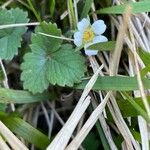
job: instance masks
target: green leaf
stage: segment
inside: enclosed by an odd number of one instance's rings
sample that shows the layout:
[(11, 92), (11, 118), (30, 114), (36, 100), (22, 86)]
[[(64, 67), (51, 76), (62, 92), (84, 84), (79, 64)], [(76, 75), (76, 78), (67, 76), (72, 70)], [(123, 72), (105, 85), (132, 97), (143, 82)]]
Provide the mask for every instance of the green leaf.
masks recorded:
[[(7, 59), (11, 60), (18, 52), (18, 48), (21, 47), (21, 36), (26, 32), (27, 28), (25, 27), (16, 27), (12, 28), (0, 29), (0, 57), (3, 59)], [(27, 23), (29, 21), (27, 17), (27, 13), (18, 8), (14, 9), (8, 10), (0, 10), (0, 25), (16, 24), (19, 23)]]
[[(98, 78), (95, 84), (92, 89), (95, 90), (103, 90), (120, 91), (127, 91), (138, 90), (138, 88), (137, 77), (120, 76), (105, 76), (103, 77), (98, 77)], [(146, 89), (150, 89), (150, 79), (143, 78), (142, 80), (144, 85), (145, 90)], [(84, 89), (86, 84), (87, 84), (89, 80), (83, 80), (82, 83), (79, 84), (74, 88), (79, 89)]]
[(7, 105), (3, 103), (0, 103), (0, 111), (5, 112)]
[(104, 51), (110, 51), (115, 49), (115, 46), (116, 42), (114, 41), (111, 41), (107, 42), (103, 42), (94, 44), (88, 47), (87, 49), (97, 50)]
[(50, 94), (45, 92), (46, 93), (38, 94), (34, 95), (29, 92), (26, 91), (16, 90), (1, 88), (0, 89), (0, 103), (15, 103), (19, 104), (26, 103), (30, 103), (42, 101), (45, 101), (51, 98), (51, 95)]
[(50, 0), (49, 4), (50, 3), (49, 5), (50, 11), (51, 16), (53, 16), (55, 9), (55, 2), (56, 4), (55, 0)]
[(146, 67), (141, 70), (140, 73), (141, 71), (141, 76), (144, 77), (150, 70), (150, 53), (143, 50), (139, 48), (138, 51), (140, 57), (144, 63)]
[(126, 8), (128, 5), (131, 6), (133, 15), (134, 14), (137, 13), (149, 12), (150, 10), (150, 1), (142, 1), (140, 2), (133, 2), (120, 5), (116, 6), (113, 6), (106, 8), (101, 9), (97, 11), (97, 14), (122, 14), (124, 13)]
[[(97, 130), (97, 133), (100, 139), (104, 150), (110, 150), (110, 148), (106, 138), (103, 130), (99, 121), (97, 121), (95, 125)], [(93, 106), (89, 108), (91, 114), (94, 110), (94, 106), (92, 105)]]
[[(48, 88), (49, 84), (53, 84), (53, 85), (57, 84), (61, 86), (73, 86), (74, 83), (76, 83), (80, 82), (81, 78), (84, 74), (85, 69), (84, 60), (79, 53), (80, 52), (75, 52), (71, 45), (67, 44), (61, 46), (62, 40), (54, 38), (52, 38), (37, 34), (34, 34), (32, 38), (32, 43), (30, 47), (31, 47), (32, 51), (31, 53), (27, 53), (24, 58), (24, 62), (21, 67), (23, 71), (23, 72), (21, 76), (22, 81), (24, 81), (24, 88), (34, 93), (41, 92), (46, 89)], [(50, 24), (44, 23), (43, 22), (41, 26), (37, 28), (36, 33), (38, 32), (42, 32), (53, 35), (61, 36), (60, 30), (58, 30), (54, 24), (48, 23)]]
[(130, 130), (132, 134), (136, 141), (137, 141), (142, 144), (141, 140), (141, 136), (139, 132), (135, 131), (135, 129), (130, 128)]
[(76, 27), (76, 23), (77, 25), (76, 20), (77, 22), (75, 15), (74, 7), (73, 2), (72, 0), (68, 0), (67, 3), (68, 11), (70, 18), (71, 22), (70, 20), (70, 24), (71, 28), (75, 29)]
[(148, 65), (140, 71), (142, 77), (144, 77), (149, 71), (150, 73), (150, 64)]
[[(5, 9), (0, 9), (0, 25), (5, 25), (9, 24), (14, 23), (14, 18), (11, 13), (11, 12)], [(1, 38), (10, 34), (11, 34), (12, 30), (12, 28), (8, 28), (10, 29), (1, 29), (0, 32), (0, 38)]]
[[(88, 135), (83, 142), (83, 145), (86, 150), (97, 150), (100, 146), (100, 144), (98, 140), (96, 135), (92, 133), (89, 133)], [(92, 149), (91, 147), (92, 144)]]
[(140, 57), (143, 61), (146, 66), (149, 65), (150, 65), (150, 53), (143, 50), (142, 49), (138, 49), (138, 50)]
[[(140, 116), (140, 114), (136, 108), (135, 109), (133, 105), (131, 105), (131, 104), (128, 100), (124, 100), (121, 99), (117, 100), (118, 105), (124, 118), (131, 117), (137, 117), (139, 114)], [(138, 105), (139, 106), (144, 110), (145, 110), (145, 109), (142, 98), (140, 97), (136, 98), (132, 98), (134, 102), (135, 101)], [(150, 96), (147, 96), (147, 98), (150, 105)]]
[(10, 116), (1, 112), (0, 113), (0, 120), (2, 120), (5, 125), (13, 132), (19, 136), (26, 140), (30, 143), (34, 144), (37, 147), (41, 149), (46, 149), (46, 148), (50, 143), (50, 139), (49, 141), (48, 137), (38, 130), (23, 120), (17, 117)]
[(81, 19), (84, 18), (86, 18), (88, 14), (89, 10), (90, 11), (93, 0), (85, 0), (85, 2), (81, 15)]
[(0, 82), (4, 80), (4, 75), (2, 70), (0, 70)]
[(146, 121), (150, 123), (150, 119), (145, 110), (134, 101), (132, 97), (127, 94), (126, 92), (122, 92), (122, 93), (124, 96), (125, 98), (126, 96), (126, 99), (134, 108), (138, 113), (139, 115), (143, 117)]

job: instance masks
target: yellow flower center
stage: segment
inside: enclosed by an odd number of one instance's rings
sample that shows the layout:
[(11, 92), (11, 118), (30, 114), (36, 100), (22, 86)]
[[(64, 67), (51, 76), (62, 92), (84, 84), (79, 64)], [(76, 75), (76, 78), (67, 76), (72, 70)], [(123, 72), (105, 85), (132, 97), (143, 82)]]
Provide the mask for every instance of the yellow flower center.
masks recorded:
[(84, 32), (83, 35), (83, 39), (84, 43), (86, 43), (92, 41), (94, 37), (94, 33), (91, 28), (87, 28)]

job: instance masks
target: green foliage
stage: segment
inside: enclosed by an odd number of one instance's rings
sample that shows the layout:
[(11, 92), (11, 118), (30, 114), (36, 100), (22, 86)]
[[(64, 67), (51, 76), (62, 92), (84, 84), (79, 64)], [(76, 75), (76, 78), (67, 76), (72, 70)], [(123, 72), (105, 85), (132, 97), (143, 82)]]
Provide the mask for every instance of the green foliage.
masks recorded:
[[(92, 89), (95, 90), (104, 90), (121, 91), (127, 91), (138, 90), (138, 88), (137, 77), (119, 76), (105, 76), (103, 77), (98, 77), (98, 78), (95, 84)], [(145, 89), (149, 89), (150, 87), (150, 79), (143, 78), (143, 80), (142, 78), (143, 84)], [(89, 80), (83, 80), (82, 83), (79, 84), (74, 88), (79, 89), (84, 89), (85, 87), (85, 86)]]
[(93, 44), (86, 49), (89, 49), (102, 51), (109, 51), (114, 50), (116, 42), (114, 41), (110, 41), (108, 42), (104, 42)]
[[(122, 114), (124, 118), (131, 117), (137, 117), (139, 114), (140, 116), (140, 114), (137, 109), (136, 110), (132, 104), (131, 106), (131, 103), (127, 100), (118, 99), (117, 102)], [(144, 111), (145, 109), (142, 98), (140, 97), (136, 98), (132, 98), (134, 101), (135, 102), (137, 103), (139, 107), (141, 107)], [(150, 96), (147, 96), (148, 101), (150, 104)]]
[[(40, 125), (41, 117), (37, 118), (33, 115), (42, 115), (40, 105), (36, 106), (39, 110), (39, 114), (34, 114), (34, 111), (26, 112), (26, 106), (30, 108), (30, 103), (55, 99), (55, 88), (61, 95), (63, 90), (68, 93), (65, 89), (57, 86), (65, 86), (72, 87), (76, 89), (84, 89), (89, 79), (81, 81), (81, 79), (84, 75), (85, 69), (86, 68), (84, 58), (81, 56), (79, 51), (77, 51), (72, 47), (73, 43), (64, 41), (60, 38), (62, 35), (61, 30), (57, 28), (57, 24), (42, 22), (44, 20), (50, 21), (50, 19), (54, 22), (60, 22), (59, 26), (62, 30), (64, 35), (70, 38), (73, 36), (74, 30), (77, 26), (77, 23), (74, 4), (73, 0), (63, 1), (49, 0), (51, 1), (44, 1), (40, 0), (38, 4), (35, 0), (29, 0), (25, 1), (18, 1), (17, 3), (13, 1), (5, 7), (12, 8), (17, 4), (20, 8), (27, 9), (32, 22), (37, 21), (41, 23), (38, 27), (29, 27), (29, 37), (24, 38), (27, 39), (27, 43), (31, 42), (30, 49), (26, 50), (29, 45), (24, 42), (25, 47), (22, 46), (24, 52), (11, 62), (4, 61), (4, 66), (6, 66), (6, 71), (10, 85), (13, 80), (12, 74), (19, 78), (20, 77), (18, 71), (13, 68), (14, 64), (18, 66), (22, 60), (22, 56), (25, 52), (24, 60), (21, 66), (22, 71), (21, 78), (23, 82), (23, 87), (29, 91), (22, 90), (6, 89), (1, 87), (4, 79), (4, 74), (2, 70), (0, 70), (0, 120), (17, 136), (24, 139), (35, 146), (40, 149), (45, 149), (50, 143), (50, 141), (46, 135), (36, 129), (19, 117), (19, 114), (15, 112), (10, 114), (5, 114), (7, 104), (14, 103), (16, 107), (16, 111), (18, 110), (29, 119), (40, 119), (36, 122)], [(139, 89), (137, 79), (137, 77), (121, 76), (99, 76), (92, 90), (119, 91), (114, 95), (117, 101), (120, 111), (124, 118), (131, 117), (131, 125), (129, 129), (137, 141), (141, 142), (139, 129), (135, 127), (137, 124), (137, 116), (142, 116), (150, 124), (150, 120), (146, 112), (141, 98), (132, 98), (129, 94), (123, 91), (130, 91), (132, 92)], [(6, 9), (0, 9), (0, 58), (6, 60), (10, 60), (18, 53), (18, 49), (21, 47), (22, 36), (27, 30), (27, 27), (23, 26), (6, 28), (5, 25), (23, 23), (28, 23), (27, 13), (18, 8), (8, 10)], [(150, 11), (150, 4), (149, 0), (138, 0), (135, 2), (130, 2), (126, 0), (122, 1), (121, 5), (109, 7), (113, 1), (109, 0), (99, 1), (87, 0), (83, 0), (78, 3), (77, 7), (79, 19), (81, 19), (88, 16), (93, 2), (95, 5), (95, 9), (102, 7), (99, 11), (95, 10), (99, 14), (123, 14), (129, 4), (132, 8), (132, 13), (141, 13)], [(86, 138), (82, 144), (83, 147), (88, 150), (96, 150), (103, 146), (103, 149), (109, 149), (109, 145), (99, 121), (96, 125), (97, 130), (92, 131)], [(144, 77), (150, 70), (150, 54), (140, 49), (139, 51), (139, 55), (146, 67), (141, 72), (143, 84), (145, 89), (150, 89), (150, 79)], [(116, 41), (109, 41), (107, 42), (97, 43), (88, 47), (88, 49), (103, 51), (111, 51), (115, 49)], [(118, 135), (113, 128), (110, 128), (113, 139), (119, 138), (115, 142), (117, 148), (121, 148), (121, 144), (123, 140), (122, 134)], [(108, 114), (106, 120), (114, 123), (113, 118), (110, 118), (111, 114)], [(16, 88), (20, 89), (20, 81), (17, 80), (17, 85), (15, 80), (14, 82)], [(104, 18), (107, 24), (107, 16), (99, 15), (97, 19)], [(57, 127), (52, 132), (52, 137), (56, 135)], [(123, 69), (123, 74), (126, 74), (126, 70), (120, 66), (122, 72)], [(122, 54), (123, 62), (126, 63), (126, 59)], [(84, 46), (76, 48), (80, 51)], [(99, 99), (98, 95), (94, 95), (94, 98)], [(40, 33), (44, 33), (52, 36), (46, 36)], [(96, 57), (96, 61), (100, 64), (98, 57)], [(150, 102), (150, 96), (147, 97), (149, 104)], [(133, 117), (135, 117), (135, 122), (133, 126)], [(0, 2), (2, 5), (7, 0)], [(30, 40), (30, 33), (32, 32), (31, 41)], [(92, 74), (90, 68), (88, 74)], [(47, 130), (47, 125), (41, 124), (46, 128)], [(61, 14), (63, 19), (59, 19)], [(39, 5), (43, 6), (39, 9)], [(11, 81), (8, 77), (12, 77)], [(93, 15), (93, 20), (96, 19)], [(76, 83), (75, 87), (72, 86)], [(50, 119), (55, 119), (51, 117)]]
[(0, 103), (0, 111), (5, 112), (6, 108), (6, 104)]
[(148, 65), (140, 71), (142, 77), (144, 77), (150, 70), (150, 64)]
[[(27, 28), (25, 27), (13, 27), (15, 28), (10, 28), (0, 29), (0, 57), (3, 59), (7, 59), (11, 60), (14, 56), (14, 55), (18, 53), (18, 48), (21, 47), (21, 36), (26, 32)], [(19, 23), (26, 23), (30, 20), (27, 17), (27, 13), (18, 8), (14, 9), (10, 9), (10, 10), (3, 9), (5, 10), (0, 10), (0, 25), (16, 24)]]
[(34, 92), (32, 93), (41, 92), (48, 88), (49, 84), (53, 84), (53, 85), (57, 84), (61, 86), (73, 86), (74, 83), (76, 83), (80, 82), (81, 77), (84, 75), (85, 67), (83, 58), (82, 58), (78, 52), (75, 52), (71, 45), (67, 44), (65, 44), (61, 46), (62, 42), (62, 40), (48, 37), (38, 34), (38, 32), (41, 32), (53, 35), (60, 36), (61, 36), (61, 32), (60, 31), (55, 24), (47, 23), (43, 22), (36, 30), (32, 37), (32, 43), (30, 46), (32, 50), (32, 52), (26, 54), (24, 58), (24, 63), (22, 64), (22, 68), (23, 72), (21, 76), (22, 81), (24, 81), (24, 88)]
[(92, 133), (90, 133), (86, 138), (83, 143), (84, 148), (87, 150), (97, 150), (100, 146), (100, 144), (98, 140), (97, 139), (96, 135)]
[(144, 77), (150, 70), (150, 53), (147, 52), (139, 48), (138, 51), (140, 57), (144, 63), (146, 67), (141, 70), (141, 75)]
[(51, 16), (53, 16), (55, 9), (55, 2), (56, 4), (55, 0), (50, 0), (49, 5), (50, 12)]
[(81, 19), (86, 18), (88, 14), (89, 10), (90, 11), (93, 0), (85, 0), (85, 2), (81, 15)]
[(4, 75), (2, 70), (0, 70), (0, 82), (4, 80)]
[(73, 29), (77, 28), (76, 27), (76, 23), (78, 23), (76, 21), (75, 14), (73, 6), (73, 1), (72, 0), (68, 0), (67, 3), (67, 4), (69, 15), (71, 19), (70, 24)]
[(126, 99), (134, 108), (138, 113), (139, 115), (143, 117), (146, 121), (150, 123), (150, 119), (145, 110), (146, 109), (144, 109), (134, 101), (132, 97), (127, 94), (126, 92), (122, 92), (122, 93), (124, 96), (125, 98), (126, 96)]
[(150, 53), (147, 52), (141, 49), (138, 49), (139, 54), (141, 58), (146, 66), (149, 65), (150, 65)]
[(122, 14), (124, 13), (127, 6), (131, 6), (132, 10), (132, 13), (136, 13), (149, 12), (150, 10), (150, 6), (149, 8), (150, 4), (150, 1), (142, 1), (140, 2), (132, 2), (116, 6), (113, 6), (106, 8), (101, 9), (97, 11), (97, 14)]
[(15, 116), (10, 115), (0, 112), (0, 120), (2, 120), (5, 125), (13, 132), (19, 136), (23, 138), (28, 141), (28, 142), (33, 144), (37, 147), (41, 149), (46, 149), (46, 148), (50, 142), (50, 141), (46, 135), (45, 135), (41, 132), (33, 127), (29, 124), (23, 120)]
[(44, 92), (46, 93), (38, 94), (34, 95), (29, 92), (20, 90), (16, 90), (10, 89), (0, 88), (0, 103), (15, 103), (19, 104), (30, 103), (36, 102), (45, 101), (51, 98), (53, 98), (53, 96), (48, 93)]

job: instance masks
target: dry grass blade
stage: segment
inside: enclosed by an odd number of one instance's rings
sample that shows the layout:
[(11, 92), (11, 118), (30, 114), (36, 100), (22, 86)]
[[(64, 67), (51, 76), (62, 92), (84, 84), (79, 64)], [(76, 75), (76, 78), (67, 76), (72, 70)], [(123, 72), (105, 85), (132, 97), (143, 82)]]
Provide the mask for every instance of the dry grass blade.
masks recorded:
[[(118, 71), (119, 64), (121, 53), (123, 47), (123, 43), (126, 31), (128, 26), (128, 22), (131, 14), (131, 9), (133, 9), (129, 6), (127, 6), (125, 13), (123, 16), (123, 21), (120, 26), (119, 29), (119, 34), (118, 32), (116, 47), (112, 57), (112, 60), (110, 64), (110, 75), (116, 75)], [(115, 98), (108, 106), (109, 106), (109, 108), (114, 115), (113, 116), (116, 121), (117, 125), (125, 140), (128, 148), (131, 149), (133, 149), (132, 143), (133, 144), (135, 149), (139, 149), (139, 147), (136, 142), (129, 130), (122, 117), (118, 106), (117, 105)], [(114, 117), (117, 116), (119, 117)], [(113, 98), (113, 95), (112, 96)]]
[(90, 103), (90, 97), (88, 96), (83, 103), (83, 105), (79, 106), (81, 107), (77, 109), (79, 110), (75, 110), (77, 111), (71, 115), (67, 122), (63, 127), (59, 133), (57, 135), (50, 145), (47, 148), (47, 150), (64, 150), (64, 149), (66, 146), (68, 142), (72, 135), (72, 134), (80, 119), (86, 110)]
[(8, 146), (2, 137), (0, 135), (0, 150), (10, 150), (9, 146)]
[[(116, 150), (117, 148), (113, 140), (109, 127), (106, 122), (105, 117), (102, 113), (100, 116), (99, 114), (99, 120), (102, 127), (105, 135), (107, 139), (109, 145), (111, 149)], [(98, 63), (94, 57), (90, 57), (89, 60), (90, 58), (91, 65), (94, 71), (94, 73), (97, 69), (98, 67), (99, 69), (99, 64)], [(92, 103), (94, 106), (95, 109), (97, 106), (97, 104), (94, 104), (97, 102), (93, 101), (92, 102)], [(101, 71), (100, 74), (101, 76), (105, 76), (104, 75)], [(99, 93), (100, 97), (102, 97), (101, 94), (102, 94), (100, 90)], [(103, 99), (104, 98), (101, 98), (101, 102)], [(107, 70), (106, 67), (105, 69)]]
[(104, 109), (107, 102), (110, 96), (111, 92), (109, 92), (104, 99), (99, 105), (92, 113), (89, 118), (81, 129), (80, 131), (74, 139), (69, 145), (66, 149), (67, 150), (76, 150), (78, 149), (80, 145), (86, 137), (94, 125), (98, 119), (99, 115), (101, 114)]
[(28, 150), (28, 149), (14, 134), (0, 121), (0, 132), (2, 135), (14, 150)]
[(103, 67), (103, 64), (95, 73), (90, 80), (86, 86), (79, 101), (71, 115), (66, 123), (60, 131), (52, 142), (47, 148), (47, 150), (54, 150), (58, 149), (60, 150), (64, 150), (64, 149), (66, 146), (69, 140), (70, 139), (73, 132), (77, 125), (83, 114), (86, 110), (88, 106), (90, 103), (90, 98), (89, 96), (87, 97), (88, 94), (92, 88), (97, 79), (98, 75), (100, 71)]
[(112, 55), (112, 59), (110, 63), (110, 75), (112, 75), (112, 76), (117, 74), (118, 72), (119, 63), (122, 50), (123, 46), (124, 37), (127, 29), (128, 23), (129, 17), (130, 19), (131, 12), (131, 8), (128, 6), (126, 9), (125, 14), (123, 16), (123, 21), (122, 21), (120, 26), (119, 27), (117, 39), (116, 46), (113, 54)]
[(139, 115), (138, 120), (140, 131), (141, 136), (142, 148), (144, 150), (149, 150), (149, 146), (148, 133), (147, 124), (145, 120), (140, 116)]
[[(115, 122), (120, 132), (123, 136), (126, 142), (128, 148), (130, 149), (134, 149), (133, 146), (133, 144), (136, 150), (140, 149), (138, 145), (130, 131), (124, 120), (122, 116), (119, 108), (117, 104), (114, 96), (112, 94), (111, 96), (111, 100), (110, 100), (111, 102), (108, 106)], [(112, 68), (110, 70), (112, 76), (114, 71), (115, 74), (116, 73), (118, 69), (117, 67), (112, 65)], [(95, 61), (97, 61), (92, 58), (90, 58), (90, 60), (92, 67), (95, 73), (95, 67), (93, 62)], [(120, 42), (120, 38), (118, 38), (119, 42), (116, 43), (121, 44), (123, 44), (124, 36), (122, 36), (120, 35), (122, 42)], [(121, 55), (122, 48), (123, 47), (119, 45), (115, 47), (120, 49), (118, 50), (116, 50), (121, 52), (119, 52)], [(118, 59), (111, 61), (114, 62), (116, 64), (118, 64), (119, 63), (119, 59), (117, 58)], [(128, 15), (126, 15), (124, 20), (126, 21), (128, 17)], [(115, 59), (117, 57), (118, 57), (118, 53), (116, 53), (116, 57), (112, 57)], [(125, 31), (120, 31), (121, 33), (119, 34), (125, 33)], [(106, 71), (107, 70), (107, 66), (105, 66)], [(126, 23), (126, 27), (127, 29), (127, 21)], [(109, 61), (109, 59), (107, 63), (111, 62)], [(102, 75), (103, 75), (102, 71), (101, 74)], [(125, 29), (125, 28), (121, 28), (124, 29)], [(120, 4), (119, 2), (118, 4)], [(123, 23), (122, 24), (123, 26)], [(107, 58), (107, 55), (106, 56)], [(120, 56), (119, 57), (120, 59)]]
[[(130, 25), (131, 23), (131, 19), (129, 22), (129, 30), (132, 43), (132, 47), (134, 58), (135, 66), (135, 70), (137, 75), (137, 79), (140, 92), (140, 94), (143, 100), (144, 105), (146, 109), (148, 115), (150, 118), (150, 111), (148, 102), (147, 98), (145, 94), (144, 88), (141, 77), (139, 67), (137, 56), (138, 56), (136, 50), (136, 46), (135, 39), (133, 34), (133, 30), (132, 27), (134, 27)], [(138, 117), (138, 121), (141, 135), (142, 145), (142, 149), (149, 150), (149, 146), (148, 133), (147, 124), (145, 120), (141, 117)], [(136, 92), (135, 95), (136, 96), (139, 92)]]
[(1, 7), (3, 10), (5, 8), (13, 2), (15, 0), (9, 0), (5, 2)]
[[(114, 96), (112, 95), (111, 94), (111, 98), (110, 102), (112, 102), (108, 104), (108, 106), (115, 122), (120, 132), (124, 138), (126, 142), (128, 148), (131, 149), (140, 149), (139, 145), (138, 145), (130, 131), (122, 116), (119, 108), (117, 104)], [(123, 43), (125, 36), (125, 32), (127, 28), (128, 19), (130, 15), (130, 11), (127, 12), (129, 13), (124, 14), (124, 17), (126, 17), (122, 20), (126, 21), (122, 23), (119, 31), (119, 37), (121, 38), (117, 38), (117, 43), (118, 45), (116, 46), (117, 52), (114, 52), (114, 55), (110, 65), (110, 73), (111, 75), (115, 75), (117, 74), (120, 58), (121, 53), (123, 45)], [(90, 59), (91, 65), (92, 63), (92, 59)], [(95, 71), (94, 67), (92, 65), (93, 70)], [(122, 36), (122, 33), (124, 33), (124, 36)], [(120, 54), (118, 57), (118, 53)], [(125, 28), (124, 26), (125, 24)], [(120, 45), (121, 43), (122, 45)], [(102, 72), (101, 74), (103, 74)], [(134, 148), (133, 147), (134, 144)], [(125, 31), (122, 31), (123, 30)]]
[(0, 29), (4, 29), (17, 27), (28, 26), (37, 26), (41, 24), (38, 22), (34, 22), (32, 23), (24, 23), (12, 24), (4, 25), (0, 25)]
[(144, 104), (149, 117), (150, 117), (150, 109), (147, 98), (146, 97), (144, 90), (144, 88), (141, 77), (140, 73), (139, 68), (137, 57), (136, 49), (135, 42), (131, 26), (130, 25), (129, 23), (129, 29), (132, 43), (132, 47), (134, 56), (135, 65), (137, 76), (137, 78), (139, 89), (140, 90), (143, 101)]

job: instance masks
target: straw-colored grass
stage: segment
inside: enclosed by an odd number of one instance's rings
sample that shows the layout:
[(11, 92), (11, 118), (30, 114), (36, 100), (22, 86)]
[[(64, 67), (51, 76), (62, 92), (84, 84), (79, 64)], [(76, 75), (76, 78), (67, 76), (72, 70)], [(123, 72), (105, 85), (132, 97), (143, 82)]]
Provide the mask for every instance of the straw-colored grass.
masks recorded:
[[(106, 74), (111, 76), (118, 75), (118, 71), (120, 67), (121, 57), (122, 51), (124, 51), (124, 45), (126, 45), (129, 51), (125, 51), (128, 58), (128, 64), (123, 62), (124, 67), (129, 76), (137, 75), (139, 91), (133, 91), (134, 98), (135, 97), (141, 96), (148, 115), (150, 118), (150, 111), (148, 102), (146, 96), (141, 77), (140, 70), (146, 66), (144, 64), (137, 52), (137, 47), (141, 47), (144, 50), (150, 52), (150, 19), (148, 14), (144, 13), (140, 14), (132, 15), (132, 8), (127, 7), (124, 15), (120, 16), (114, 15), (108, 15), (111, 23), (111, 34), (112, 39), (116, 38), (116, 46), (114, 52), (109, 54), (105, 52), (99, 53), (97, 57), (99, 59), (95, 59), (95, 57), (89, 57), (88, 60), (93, 71), (93, 75), (83, 91), (79, 100), (67, 121), (65, 123), (61, 117), (60, 118), (59, 112), (55, 107), (55, 102), (47, 102), (48, 106), (46, 108), (44, 102), (36, 106), (37, 110), (35, 115), (33, 118), (33, 107), (29, 108), (30, 112), (26, 112), (24, 116), (24, 120), (27, 120), (33, 123), (37, 127), (37, 119), (40, 115), (40, 111), (39, 107), (41, 107), (47, 123), (49, 133), (47, 134), (51, 137), (55, 120), (54, 119), (58, 120), (62, 126), (61, 130), (60, 130), (47, 148), (47, 150), (70, 150), (85, 149), (82, 147), (82, 143), (85, 139), (90, 131), (97, 121), (100, 123), (103, 130), (109, 146), (111, 150), (116, 150), (118, 149), (112, 137), (111, 132), (111, 128), (118, 134), (122, 135), (123, 141), (121, 147), (126, 150), (139, 150), (142, 148), (144, 150), (149, 150), (149, 139), (150, 135), (149, 124), (140, 116), (138, 116), (138, 124), (140, 132), (141, 138), (141, 147), (139, 142), (135, 139), (129, 128), (130, 120), (130, 116), (128, 119), (128, 125), (123, 117), (116, 101), (116, 93), (109, 91), (98, 91), (100, 102), (95, 98), (91, 96), (91, 90), (99, 75), (100, 76), (105, 76)], [(4, 140), (6, 140), (13, 149), (18, 150), (22, 149), (23, 150), (28, 149), (17, 137), (8, 130), (2, 122), (0, 122), (0, 134), (2, 135), (0, 141), (0, 149), (8, 150), (10, 149)], [(105, 111), (106, 106), (107, 106), (112, 116), (113, 122), (110, 130), (110, 124), (108, 124), (106, 120), (107, 118)], [(12, 25), (0, 26), (0, 29), (12, 27), (16, 27), (30, 25), (40, 25), (37, 21), (36, 23), (24, 24), (18, 24)], [(83, 121), (83, 116), (86, 112), (88, 107), (92, 103), (94, 109), (90, 116)], [(72, 19), (69, 10), (66, 10), (60, 17), (62, 20), (67, 17), (69, 17), (70, 25), (72, 25)], [(93, 20), (97, 20), (98, 16), (94, 13), (95, 11), (95, 6), (94, 1), (91, 7)], [(78, 1), (74, 0), (75, 17), (78, 21), (78, 13), (77, 5)], [(119, 5), (124, 2), (121, 0), (113, 0), (114, 4)], [(7, 77), (5, 72), (5, 79), (4, 84), (6, 88), (8, 88)], [(10, 0), (1, 7), (5, 7), (13, 2)], [(60, 38), (71, 41), (72, 40), (64, 37), (52, 37), (55, 38)], [(4, 71), (6, 71), (1, 60), (1, 65)], [(21, 109), (26, 109), (25, 105), (24, 108)], [(80, 127), (78, 126), (80, 123)], [(76, 135), (73, 133), (77, 133)]]

